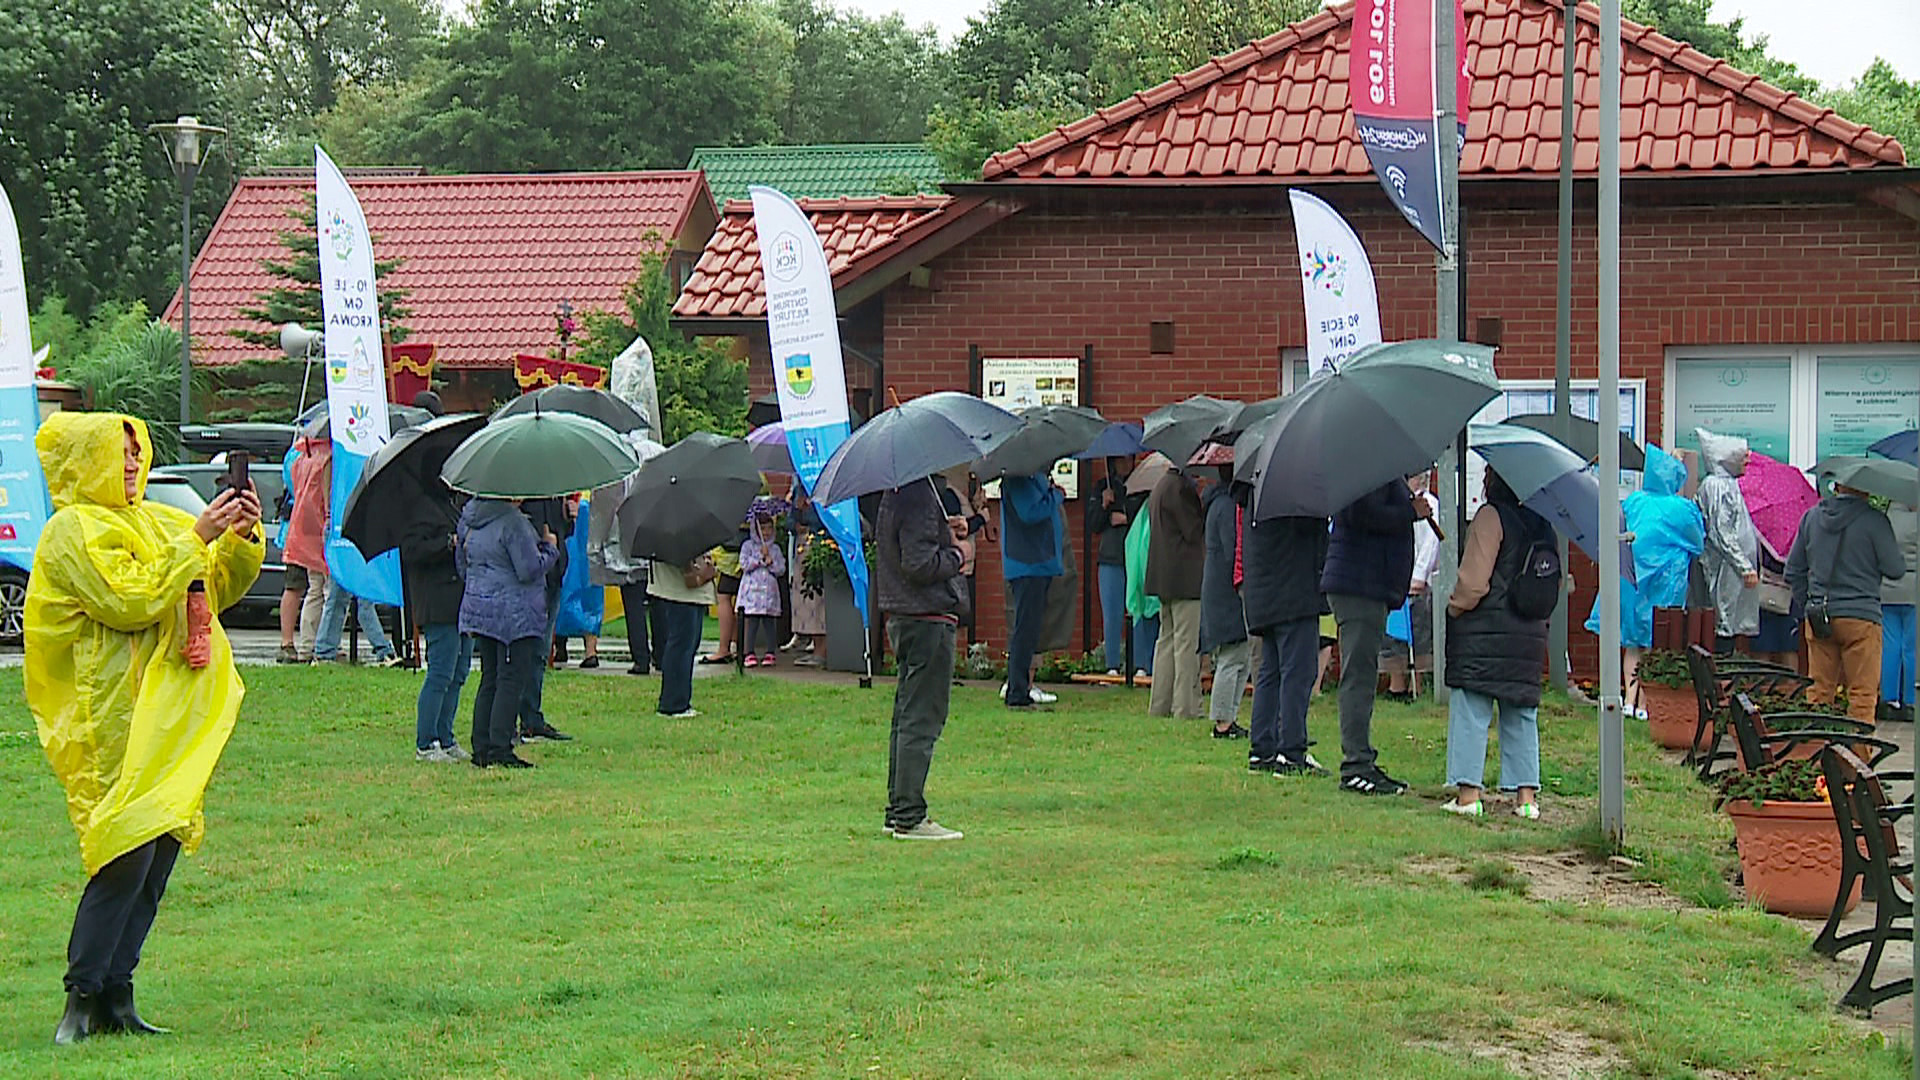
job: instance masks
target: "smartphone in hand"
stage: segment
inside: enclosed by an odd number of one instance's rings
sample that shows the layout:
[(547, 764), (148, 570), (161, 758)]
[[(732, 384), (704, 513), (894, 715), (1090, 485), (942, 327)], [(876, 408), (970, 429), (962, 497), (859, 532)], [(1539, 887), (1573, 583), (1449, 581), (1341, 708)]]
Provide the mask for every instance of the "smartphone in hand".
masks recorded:
[(227, 472), (224, 478), (224, 486), (238, 493), (250, 490), (250, 452), (243, 450), (232, 450), (227, 453)]

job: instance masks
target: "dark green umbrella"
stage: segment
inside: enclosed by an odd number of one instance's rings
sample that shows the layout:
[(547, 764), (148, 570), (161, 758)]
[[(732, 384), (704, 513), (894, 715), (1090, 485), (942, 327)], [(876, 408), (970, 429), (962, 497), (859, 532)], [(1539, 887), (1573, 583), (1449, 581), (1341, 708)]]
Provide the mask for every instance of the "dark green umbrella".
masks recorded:
[(583, 416), (599, 421), (618, 433), (658, 430), (642, 413), (629, 403), (604, 390), (567, 384), (558, 384), (520, 395), (495, 412), (494, 420), (534, 412), (560, 412)]
[[(1567, 436), (1561, 442), (1588, 462), (1596, 461), (1599, 455), (1600, 426), (1596, 421), (1575, 416), (1569, 418)], [(1559, 439), (1557, 428), (1558, 421), (1553, 415), (1537, 414), (1509, 416), (1503, 423), (1531, 429)], [(1644, 471), (1646, 459), (1645, 450), (1624, 432), (1619, 432), (1620, 468)]]
[(1283, 516), (1330, 516), (1379, 486), (1429, 467), (1453, 442), (1473, 416), (1500, 393), (1491, 348), (1456, 341), (1420, 340), (1365, 347), (1340, 367), (1283, 399), (1274, 414), (1250, 429), (1263, 439), (1253, 463), (1254, 517), (1261, 519)]
[(1244, 432), (1277, 412), (1283, 399), (1279, 396), (1247, 404), (1235, 411), (1209, 434), (1209, 441), (1238, 445), (1235, 440)]
[(1837, 455), (1822, 460), (1812, 470), (1822, 485), (1838, 484), (1907, 505), (1912, 505), (1916, 498), (1916, 488), (1920, 483), (1920, 468), (1908, 463), (1886, 458)]
[(1157, 409), (1145, 416), (1142, 442), (1147, 448), (1161, 452), (1178, 467), (1183, 466), (1210, 435), (1232, 421), (1245, 406), (1242, 402), (1219, 399), (1204, 395), (1196, 395)]
[(1050, 472), (1056, 462), (1082, 453), (1106, 430), (1107, 422), (1094, 409), (1067, 405), (1040, 405), (1013, 410), (1021, 421), (1021, 427), (982, 459), (976, 472), (984, 481), (1003, 476), (1023, 476)]
[(538, 412), (492, 421), (461, 443), (445, 463), (441, 477), (454, 489), (475, 495), (498, 498), (552, 498), (601, 487), (624, 478), (639, 467), (633, 453), (617, 434), (599, 422), (569, 413)]
[(629, 556), (652, 558), (680, 566), (735, 536), (760, 486), (759, 468), (746, 441), (698, 431), (648, 460), (634, 476), (616, 519), (622, 535), (630, 538), (626, 547)]
[(369, 561), (386, 550), (396, 548), (422, 500), (431, 496), (425, 489), (430, 479), (437, 484), (441, 465), (456, 448), (488, 422), (485, 416), (473, 413), (445, 414), (419, 426), (403, 429), (370, 457), (347, 500), (341, 521), (341, 532)]

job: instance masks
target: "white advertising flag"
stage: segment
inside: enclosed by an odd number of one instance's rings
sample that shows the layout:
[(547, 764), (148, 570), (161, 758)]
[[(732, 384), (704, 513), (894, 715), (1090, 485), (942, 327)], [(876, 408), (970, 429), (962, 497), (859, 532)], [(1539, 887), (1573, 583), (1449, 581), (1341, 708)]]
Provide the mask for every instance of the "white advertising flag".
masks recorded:
[(0, 561), (22, 570), (30, 569), (37, 540), (49, 512), (46, 485), (34, 444), (39, 414), (27, 298), (17, 222), (5, 190), (0, 187)]
[(1347, 222), (1323, 200), (1300, 190), (1289, 190), (1304, 293), (1310, 373), (1317, 375), (1333, 370), (1362, 346), (1380, 343), (1382, 339), (1374, 275), (1362, 243)]

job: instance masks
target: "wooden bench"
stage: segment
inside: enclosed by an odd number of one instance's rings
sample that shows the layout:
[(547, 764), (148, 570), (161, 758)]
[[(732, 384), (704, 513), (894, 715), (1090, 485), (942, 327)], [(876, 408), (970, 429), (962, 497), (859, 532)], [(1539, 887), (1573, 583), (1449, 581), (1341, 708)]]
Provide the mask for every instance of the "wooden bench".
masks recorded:
[[(1839, 1004), (1870, 1013), (1874, 1005), (1913, 991), (1911, 976), (1876, 985), (1874, 981), (1887, 943), (1913, 940), (1912, 856), (1901, 851), (1894, 823), (1913, 814), (1914, 805), (1911, 793), (1904, 802), (1892, 802), (1885, 791), (1884, 780), (1913, 781), (1913, 772), (1877, 773), (1843, 745), (1824, 748), (1820, 759), (1841, 840), (1842, 873), (1835, 906), (1812, 949), (1828, 958), (1863, 944), (1870, 946), (1858, 976)], [(1846, 901), (1856, 880), (1864, 880), (1864, 891), (1874, 901), (1874, 925), (1847, 933), (1838, 932)]]
[(1779, 712), (1763, 715), (1746, 693), (1736, 693), (1729, 711), (1729, 725), (1747, 769), (1751, 770), (1788, 758), (1813, 758), (1830, 746), (1850, 749), (1854, 754), (1868, 753), (1870, 764), (1876, 765), (1900, 749), (1895, 743), (1872, 736), (1873, 726), (1846, 718), (1808, 712)]
[(1698, 644), (1692, 644), (1685, 652), (1699, 712), (1694, 741), (1685, 762), (1696, 767), (1702, 781), (1710, 780), (1718, 764), (1733, 759), (1733, 752), (1722, 749), (1724, 734), (1719, 720), (1727, 714), (1734, 696), (1740, 694), (1774, 694), (1797, 699), (1812, 685), (1812, 680), (1780, 665), (1740, 658), (1717, 657)]

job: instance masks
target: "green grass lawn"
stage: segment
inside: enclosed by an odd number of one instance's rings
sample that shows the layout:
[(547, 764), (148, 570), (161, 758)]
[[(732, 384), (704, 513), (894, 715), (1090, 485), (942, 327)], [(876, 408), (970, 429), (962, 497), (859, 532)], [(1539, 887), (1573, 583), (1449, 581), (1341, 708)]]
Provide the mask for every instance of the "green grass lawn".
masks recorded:
[[(413, 677), (401, 672), (252, 668), (242, 721), (208, 799), (208, 842), (177, 871), (138, 979), (143, 1012), (181, 1033), (163, 1040), (100, 1039), (62, 1052), (51, 1047), (70, 915), (82, 882), (62, 799), (16, 703), (0, 718), (0, 814), (9, 843), (0, 878), (0, 1077), (1253, 1077), (1512, 1077), (1498, 1061), (1445, 1048), (1508, 1043), (1526, 1052), (1562, 1035), (1609, 1048), (1608, 1077), (1904, 1077), (1910, 1057), (1833, 1013), (1803, 932), (1727, 902), (1727, 831), (1699, 787), (1630, 735), (1630, 830), (1647, 872), (1711, 909), (1676, 913), (1539, 902), (1509, 892), (1504, 854), (1573, 847), (1584, 838), (1596, 782), (1591, 717), (1560, 709), (1545, 720), (1547, 820), (1458, 821), (1437, 810), (1445, 725), (1432, 707), (1383, 706), (1375, 727), (1385, 766), (1417, 784), (1407, 799), (1366, 801), (1321, 782), (1249, 776), (1243, 743), (1206, 739), (1203, 723), (1146, 719), (1144, 692), (1068, 692), (1052, 714), (1008, 715), (987, 688), (960, 691), (928, 791), (938, 820), (968, 833), (959, 844), (902, 844), (880, 833), (889, 691), (727, 676), (696, 683), (697, 721), (654, 716), (655, 680), (558, 674), (548, 680), (549, 715), (579, 741), (530, 748), (539, 770), (509, 773), (412, 761)], [(1486, 892), (1406, 868), (1423, 857), (1479, 868)], [(1323, 758), (1336, 756), (1330, 698), (1313, 716)], [(0, 672), (0, 698), (20, 701), (18, 671)]]

